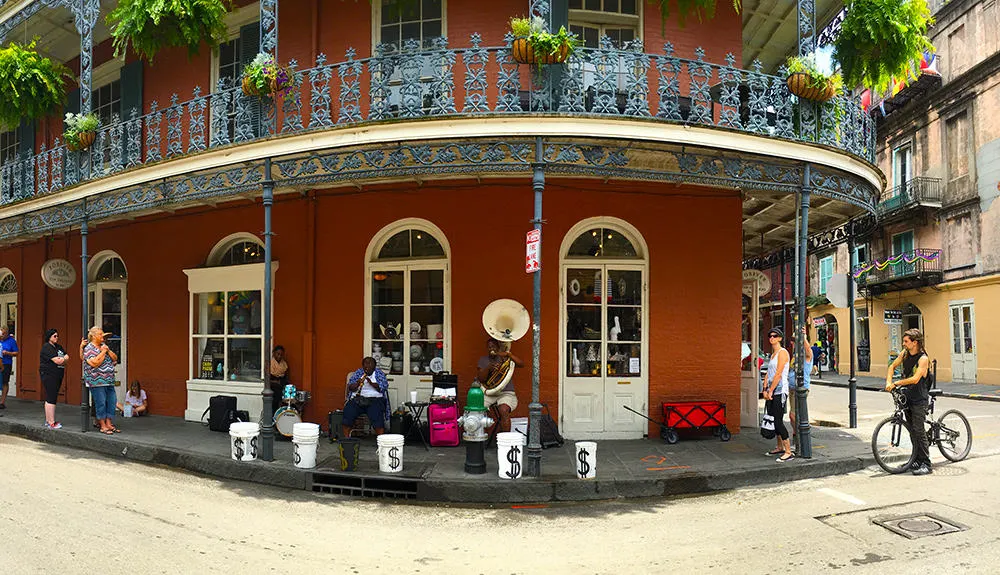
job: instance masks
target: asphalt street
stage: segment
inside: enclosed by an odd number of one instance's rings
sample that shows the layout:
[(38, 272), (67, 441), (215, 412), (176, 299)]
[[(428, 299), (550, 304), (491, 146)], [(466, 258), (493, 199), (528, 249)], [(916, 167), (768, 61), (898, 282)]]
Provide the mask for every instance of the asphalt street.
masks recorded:
[[(0, 491), (0, 525), (4, 534), (0, 557), (3, 573), (452, 573), (515, 574), (542, 573), (810, 573), (823, 572), (876, 573), (933, 570), (943, 573), (995, 573), (1000, 553), (1000, 493), (994, 488), (1000, 475), (997, 432), (1000, 427), (1000, 403), (951, 400), (946, 403), (969, 414), (976, 438), (970, 460), (946, 466), (939, 454), (932, 456), (937, 470), (929, 477), (890, 476), (872, 468), (848, 475), (736, 490), (705, 496), (582, 504), (493, 508), (416, 505), (323, 496), (201, 477), (164, 468), (112, 460), (90, 453), (0, 435), (4, 479)], [(813, 418), (836, 422), (841, 411), (846, 419), (846, 390), (817, 388), (812, 392)], [(862, 436), (888, 410), (886, 394), (859, 393)], [(903, 532), (922, 536), (910, 539), (874, 522), (903, 521)], [(928, 529), (951, 523), (959, 531), (929, 535)]]

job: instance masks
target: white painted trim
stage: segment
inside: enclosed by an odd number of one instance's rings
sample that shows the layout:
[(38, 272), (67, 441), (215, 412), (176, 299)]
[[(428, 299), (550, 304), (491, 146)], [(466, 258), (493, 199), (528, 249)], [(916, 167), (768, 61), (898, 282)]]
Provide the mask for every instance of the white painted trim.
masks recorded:
[[(564, 235), (560, 248), (558, 291), (559, 317), (558, 374), (560, 416), (559, 429), (566, 428), (565, 415), (570, 403), (567, 396), (565, 369), (567, 362), (566, 340), (567, 308), (565, 280), (567, 269), (592, 266), (597, 267), (641, 271), (643, 287), (642, 323), (644, 334), (641, 344), (641, 377), (646, 393), (639, 413), (646, 413), (649, 404), (650, 360), (649, 356), (651, 293), (649, 284), (650, 272), (650, 258), (648, 245), (640, 231), (630, 223), (620, 218), (601, 216), (581, 220)], [(568, 258), (568, 252), (573, 243), (581, 234), (595, 227), (605, 227), (613, 229), (627, 236), (639, 252), (639, 257), (630, 259), (596, 258)], [(644, 424), (640, 432), (605, 431), (598, 433), (563, 431), (567, 438), (611, 440), (620, 439), (637, 439), (646, 435), (646, 428)], [(606, 303), (602, 303), (601, 311), (602, 319), (607, 315)], [(606, 400), (608, 384), (606, 380), (604, 393)], [(607, 337), (602, 333), (602, 342)], [(604, 416), (608, 406), (604, 405)], [(611, 379), (604, 375), (605, 380)]]
[(680, 144), (787, 159), (794, 159), (845, 171), (862, 178), (881, 191), (885, 185), (884, 177), (878, 168), (839, 151), (812, 144), (790, 142), (714, 128), (669, 124), (653, 120), (606, 118), (528, 117), (490, 117), (477, 117), (419, 120), (347, 127), (274, 138), (241, 145), (233, 145), (189, 156), (164, 161), (79, 185), (63, 192), (49, 194), (0, 208), (0, 220), (122, 189), (191, 173), (291, 154), (421, 140), (522, 137), (526, 134), (567, 139), (586, 138)]
[[(239, 37), (241, 28), (256, 21), (259, 22), (260, 16), (259, 2), (255, 2), (246, 6), (237, 9), (231, 12), (226, 16), (225, 21), (227, 28), (227, 42), (235, 39)], [(218, 48), (211, 50), (210, 67), (210, 78), (209, 93), (216, 93), (219, 76), (219, 61), (220, 53)], [(239, 53), (236, 58), (239, 59)]]
[(227, 251), (232, 248), (235, 244), (243, 242), (252, 242), (263, 248), (264, 244), (256, 235), (246, 232), (239, 232), (228, 235), (218, 242), (210, 251), (206, 261), (206, 266), (218, 266), (220, 261)]
[[(371, 0), (372, 13), (371, 22), (371, 37), (372, 41), (371, 50), (373, 54), (376, 47), (381, 41), (381, 18), (382, 0)], [(441, 20), (441, 36), (447, 38), (448, 36), (447, 30), (448, 14), (448, 0), (441, 0), (441, 9), (442, 13)]]
[[(188, 289), (191, 294), (208, 292), (229, 291), (263, 290), (264, 286), (264, 263), (259, 263), (240, 265), (187, 269), (182, 272), (188, 276)], [(272, 261), (272, 283), (279, 266), (279, 261)]]
[[(18, 283), (17, 291), (10, 293), (0, 293), (0, 314), (2, 314), (2, 309), (9, 303), (14, 303), (16, 312), (15, 328), (14, 333), (10, 334), (16, 341), (20, 342), (19, 332), (22, 325), (20, 299), (21, 286)], [(17, 379), (22, 357), (15, 357), (13, 360), (12, 373), (9, 384), (8, 396), (12, 397), (17, 397)], [(0, 269), (0, 280), (5, 279), (7, 275), (13, 276), (16, 282), (17, 276), (7, 266)]]
[(23, 10), (37, 0), (16, 0), (7, 4), (6, 8), (0, 11), (0, 25), (14, 17), (19, 12)]
[(88, 265), (88, 277), (90, 282), (98, 282), (95, 279), (96, 273), (105, 262), (110, 259), (115, 258), (119, 259), (126, 270), (126, 279), (127, 277), (128, 269), (123, 259), (119, 254), (112, 250), (104, 250), (90, 258)]

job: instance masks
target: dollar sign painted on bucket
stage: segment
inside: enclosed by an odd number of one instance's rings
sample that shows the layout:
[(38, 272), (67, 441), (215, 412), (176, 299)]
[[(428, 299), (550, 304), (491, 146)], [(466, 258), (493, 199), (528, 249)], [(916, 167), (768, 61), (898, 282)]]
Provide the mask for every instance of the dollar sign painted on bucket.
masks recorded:
[(250, 442), (250, 454), (252, 458), (256, 459), (258, 455), (258, 436), (254, 435), (256, 436), (251, 437)]
[(235, 460), (241, 461), (245, 453), (243, 446), (244, 446), (244, 442), (243, 438), (238, 437), (233, 440), (233, 456)]
[(389, 449), (388, 455), (390, 468), (395, 471), (400, 467), (401, 461), (398, 455), (399, 449), (395, 445)]
[(587, 460), (590, 453), (585, 449), (580, 449), (578, 453), (579, 468), (578, 472), (581, 477), (586, 477), (589, 473), (591, 469), (591, 465)]
[(293, 443), (294, 463), (297, 465), (301, 463), (301, 456), (299, 452), (299, 446), (297, 443)]
[(519, 477), (521, 473), (521, 464), (518, 459), (521, 450), (519, 446), (515, 445), (509, 448), (506, 458), (510, 465), (508, 469), (505, 473), (508, 478), (513, 479)]

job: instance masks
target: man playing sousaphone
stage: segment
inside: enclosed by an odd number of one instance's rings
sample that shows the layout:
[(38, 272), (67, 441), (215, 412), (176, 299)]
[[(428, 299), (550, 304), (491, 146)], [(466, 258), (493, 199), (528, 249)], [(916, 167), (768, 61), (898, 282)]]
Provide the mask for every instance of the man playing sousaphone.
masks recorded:
[(505, 345), (492, 337), (487, 340), (487, 347), (488, 355), (479, 358), (477, 376), (486, 391), (484, 399), (484, 406), (488, 409), (496, 404), (499, 416), (500, 431), (509, 432), (511, 427), (510, 413), (517, 408), (518, 403), (513, 378), (499, 389), (493, 389), (492, 385), (501, 386), (507, 370), (512, 365), (517, 368), (523, 368), (524, 364), (520, 359), (507, 350)]

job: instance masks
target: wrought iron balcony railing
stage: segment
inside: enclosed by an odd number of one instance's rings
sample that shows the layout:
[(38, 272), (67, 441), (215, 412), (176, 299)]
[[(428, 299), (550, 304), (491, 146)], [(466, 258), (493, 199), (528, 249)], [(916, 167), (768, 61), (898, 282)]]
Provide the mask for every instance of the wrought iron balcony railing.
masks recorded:
[(854, 266), (853, 275), (859, 286), (871, 286), (908, 279), (940, 277), (942, 273), (941, 258), (942, 251), (938, 249), (915, 249), (880, 260), (875, 260)]
[(162, 160), (271, 137), (391, 120), (521, 114), (654, 119), (661, 122), (714, 127), (785, 140), (824, 144), (873, 163), (875, 148), (874, 123), (853, 98), (839, 97), (817, 107), (800, 103), (788, 90), (784, 76), (763, 74), (759, 62), (750, 70), (737, 69), (730, 54), (722, 65), (706, 62), (704, 50), (698, 49), (694, 60), (677, 57), (668, 43), (661, 54), (645, 54), (639, 41), (617, 51), (605, 37), (600, 49), (578, 49), (564, 66), (521, 67), (511, 59), (510, 38), (504, 47), (481, 47), (479, 34), (472, 34), (468, 48), (450, 48), (444, 38), (436, 39), (427, 50), (410, 40), (398, 51), (392, 46), (379, 46), (372, 58), (358, 59), (350, 48), (344, 61), (330, 65), (322, 54), (311, 69), (299, 70), (291, 63), (297, 84), (290, 92), (273, 100), (244, 95), (239, 88), (220, 82), (213, 94), (195, 88), (191, 99), (181, 102), (175, 94), (165, 109), (152, 102), (150, 114), (133, 116), (101, 128), (91, 150), (71, 153), (57, 138), (52, 148), (7, 162), (0, 170), (0, 204), (8, 204)]
[(877, 212), (881, 218), (896, 211), (915, 206), (922, 205), (941, 206), (941, 179), (920, 177), (911, 179), (904, 184), (895, 187), (884, 194), (881, 201), (877, 207)]

